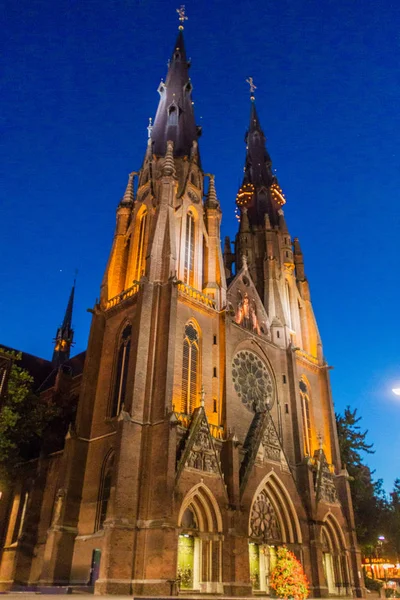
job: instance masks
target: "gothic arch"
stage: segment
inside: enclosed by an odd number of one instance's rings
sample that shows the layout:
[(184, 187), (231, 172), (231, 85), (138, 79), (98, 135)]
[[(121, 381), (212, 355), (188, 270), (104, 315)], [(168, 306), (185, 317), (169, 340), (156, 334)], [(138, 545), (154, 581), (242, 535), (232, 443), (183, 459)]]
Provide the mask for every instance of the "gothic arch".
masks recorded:
[(184, 414), (191, 414), (198, 404), (199, 399), (201, 378), (202, 366), (202, 353), (201, 342), (202, 340), (201, 329), (196, 319), (191, 318), (185, 323), (183, 332), (181, 386), (181, 408), (180, 412)]
[(346, 547), (345, 537), (342, 528), (333, 514), (329, 511), (324, 518), (321, 526), (320, 539), (322, 547), (323, 561), (325, 575), (327, 582), (328, 589), (330, 593), (340, 593), (347, 592), (350, 585), (348, 554)]
[(273, 541), (279, 541), (283, 543), (302, 543), (302, 536), (299, 522), (293, 502), (287, 490), (275, 472), (271, 471), (260, 483), (253, 497), (249, 517), (249, 536), (254, 538), (256, 533), (260, 533), (259, 528), (255, 526), (256, 512), (257, 502), (264, 501), (271, 507), (270, 514), (275, 513), (272, 517), (276, 519), (279, 529), (279, 539)]
[(108, 415), (113, 417), (118, 415), (125, 400), (127, 377), (129, 362), (132, 329), (132, 325), (129, 319), (124, 319), (119, 328), (116, 339), (111, 381), (110, 394), (108, 406)]
[(316, 447), (313, 439), (313, 418), (312, 401), (311, 386), (309, 381), (305, 374), (302, 374), (298, 382), (301, 407), (301, 413), (304, 443), (304, 454), (307, 455), (312, 456), (313, 450)]
[(104, 457), (101, 469), (99, 489), (97, 504), (95, 523), (95, 532), (102, 528), (107, 514), (107, 510), (110, 497), (112, 479), (115, 455), (115, 451), (112, 447)]
[(212, 532), (221, 533), (223, 529), (222, 516), (217, 501), (209, 488), (203, 483), (199, 483), (192, 488), (186, 495), (181, 506), (178, 517), (178, 527), (182, 526), (183, 515), (188, 508), (192, 510), (196, 518), (198, 526), (200, 532)]
[(338, 552), (343, 552), (346, 548), (346, 544), (345, 537), (343, 531), (336, 518), (331, 512), (328, 512), (324, 518), (323, 523), (321, 529), (321, 542), (324, 534), (331, 550)]

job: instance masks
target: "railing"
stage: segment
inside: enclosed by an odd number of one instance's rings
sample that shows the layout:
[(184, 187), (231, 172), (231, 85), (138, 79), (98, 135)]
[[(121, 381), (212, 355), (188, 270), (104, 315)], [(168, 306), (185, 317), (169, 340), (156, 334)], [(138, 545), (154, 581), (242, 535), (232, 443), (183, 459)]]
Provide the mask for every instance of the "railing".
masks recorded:
[(139, 290), (139, 286), (138, 284), (134, 284), (133, 286), (124, 291), (107, 301), (106, 306), (106, 310), (107, 310), (119, 304), (128, 298), (129, 298), (135, 295)]
[(216, 301), (209, 296), (201, 292), (182, 282), (179, 282), (177, 287), (179, 292), (184, 296), (188, 297), (210, 308), (216, 309)]
[(298, 355), (300, 357), (304, 358), (309, 361), (317, 365), (319, 364), (318, 358), (317, 358), (298, 348), (296, 350), (296, 355)]
[[(212, 437), (216, 439), (223, 440), (225, 436), (224, 433), (224, 427), (208, 423), (210, 432)], [(184, 428), (188, 429), (190, 426), (192, 418), (192, 415), (184, 413), (175, 412), (175, 415), (179, 422)]]

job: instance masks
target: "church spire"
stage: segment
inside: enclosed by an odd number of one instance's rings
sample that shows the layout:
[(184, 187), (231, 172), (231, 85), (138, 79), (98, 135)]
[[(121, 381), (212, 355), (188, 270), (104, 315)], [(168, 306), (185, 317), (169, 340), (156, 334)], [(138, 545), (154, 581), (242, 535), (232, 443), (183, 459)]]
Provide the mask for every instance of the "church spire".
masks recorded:
[(251, 77), (249, 79), (251, 95), (250, 122), (245, 138), (246, 146), (246, 156), (243, 183), (238, 193), (236, 202), (240, 209), (246, 207), (251, 225), (262, 225), (266, 214), (268, 214), (272, 227), (279, 224), (279, 208), (285, 201), (283, 194), (277, 183), (277, 179), (272, 170), (272, 162), (266, 147), (266, 139), (262, 129), (256, 108), (254, 93), (255, 87)]
[(167, 148), (167, 141), (172, 141), (174, 145), (174, 156), (189, 156), (193, 142), (197, 140), (200, 134), (200, 128), (195, 125), (192, 97), (192, 86), (189, 74), (190, 65), (187, 59), (184, 42), (182, 21), (180, 16), (181, 23), (171, 58), (169, 63), (166, 81), (161, 81), (158, 90), (160, 97), (159, 105), (151, 132), (151, 138), (153, 142), (153, 153), (159, 156), (165, 156)]
[(62, 325), (57, 330), (55, 341), (55, 346), (53, 354), (52, 362), (55, 367), (58, 367), (68, 360), (70, 356), (70, 350), (73, 343), (73, 338), (74, 332), (72, 328), (72, 317), (76, 280), (74, 280), (64, 317)]

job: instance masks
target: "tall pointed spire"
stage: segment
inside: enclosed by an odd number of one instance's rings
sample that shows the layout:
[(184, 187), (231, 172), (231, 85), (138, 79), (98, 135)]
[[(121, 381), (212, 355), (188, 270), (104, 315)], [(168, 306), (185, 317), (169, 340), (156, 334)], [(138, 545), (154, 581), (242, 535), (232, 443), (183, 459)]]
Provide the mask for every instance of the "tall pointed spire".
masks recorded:
[(166, 81), (161, 81), (158, 90), (160, 97), (159, 105), (151, 132), (151, 138), (153, 142), (153, 152), (158, 156), (164, 156), (166, 152), (167, 141), (174, 141), (174, 156), (189, 156), (193, 142), (197, 140), (200, 134), (200, 130), (195, 123), (192, 98), (192, 86), (189, 74), (189, 63), (186, 56), (183, 33), (183, 27), (181, 24), (169, 64)]
[(250, 223), (254, 225), (263, 225), (265, 214), (268, 214), (272, 226), (279, 225), (279, 208), (285, 202), (283, 194), (278, 185), (276, 177), (272, 170), (272, 162), (266, 147), (266, 139), (262, 129), (256, 108), (254, 93), (255, 87), (251, 81), (251, 95), (250, 124), (245, 136), (246, 146), (246, 157), (243, 182), (237, 197), (237, 203), (240, 208), (246, 206)]
[(72, 320), (74, 297), (75, 292), (76, 280), (74, 280), (64, 317), (62, 325), (57, 330), (55, 341), (55, 346), (53, 354), (52, 362), (55, 367), (57, 367), (61, 365), (69, 359), (71, 347), (73, 344), (73, 338), (74, 332), (72, 328)]

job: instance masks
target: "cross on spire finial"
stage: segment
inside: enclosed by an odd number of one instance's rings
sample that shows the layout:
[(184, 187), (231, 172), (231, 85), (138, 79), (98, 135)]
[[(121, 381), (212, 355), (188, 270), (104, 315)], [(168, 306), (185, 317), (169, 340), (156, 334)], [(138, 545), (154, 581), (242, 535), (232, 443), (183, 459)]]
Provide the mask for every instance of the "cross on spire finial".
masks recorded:
[(253, 77), (248, 77), (246, 80), (250, 87), (250, 98), (253, 102), (255, 99), (254, 92), (257, 88), (254, 83)]
[(149, 140), (151, 137), (151, 135), (153, 127), (152, 123), (152, 119), (153, 118), (149, 117), (149, 123), (147, 127), (148, 135)]
[(188, 18), (185, 13), (185, 5), (181, 5), (180, 8), (176, 9), (176, 11), (178, 14), (178, 18), (180, 22), (179, 29), (179, 30), (183, 30), (184, 28), (184, 21), (187, 20), (188, 20)]

